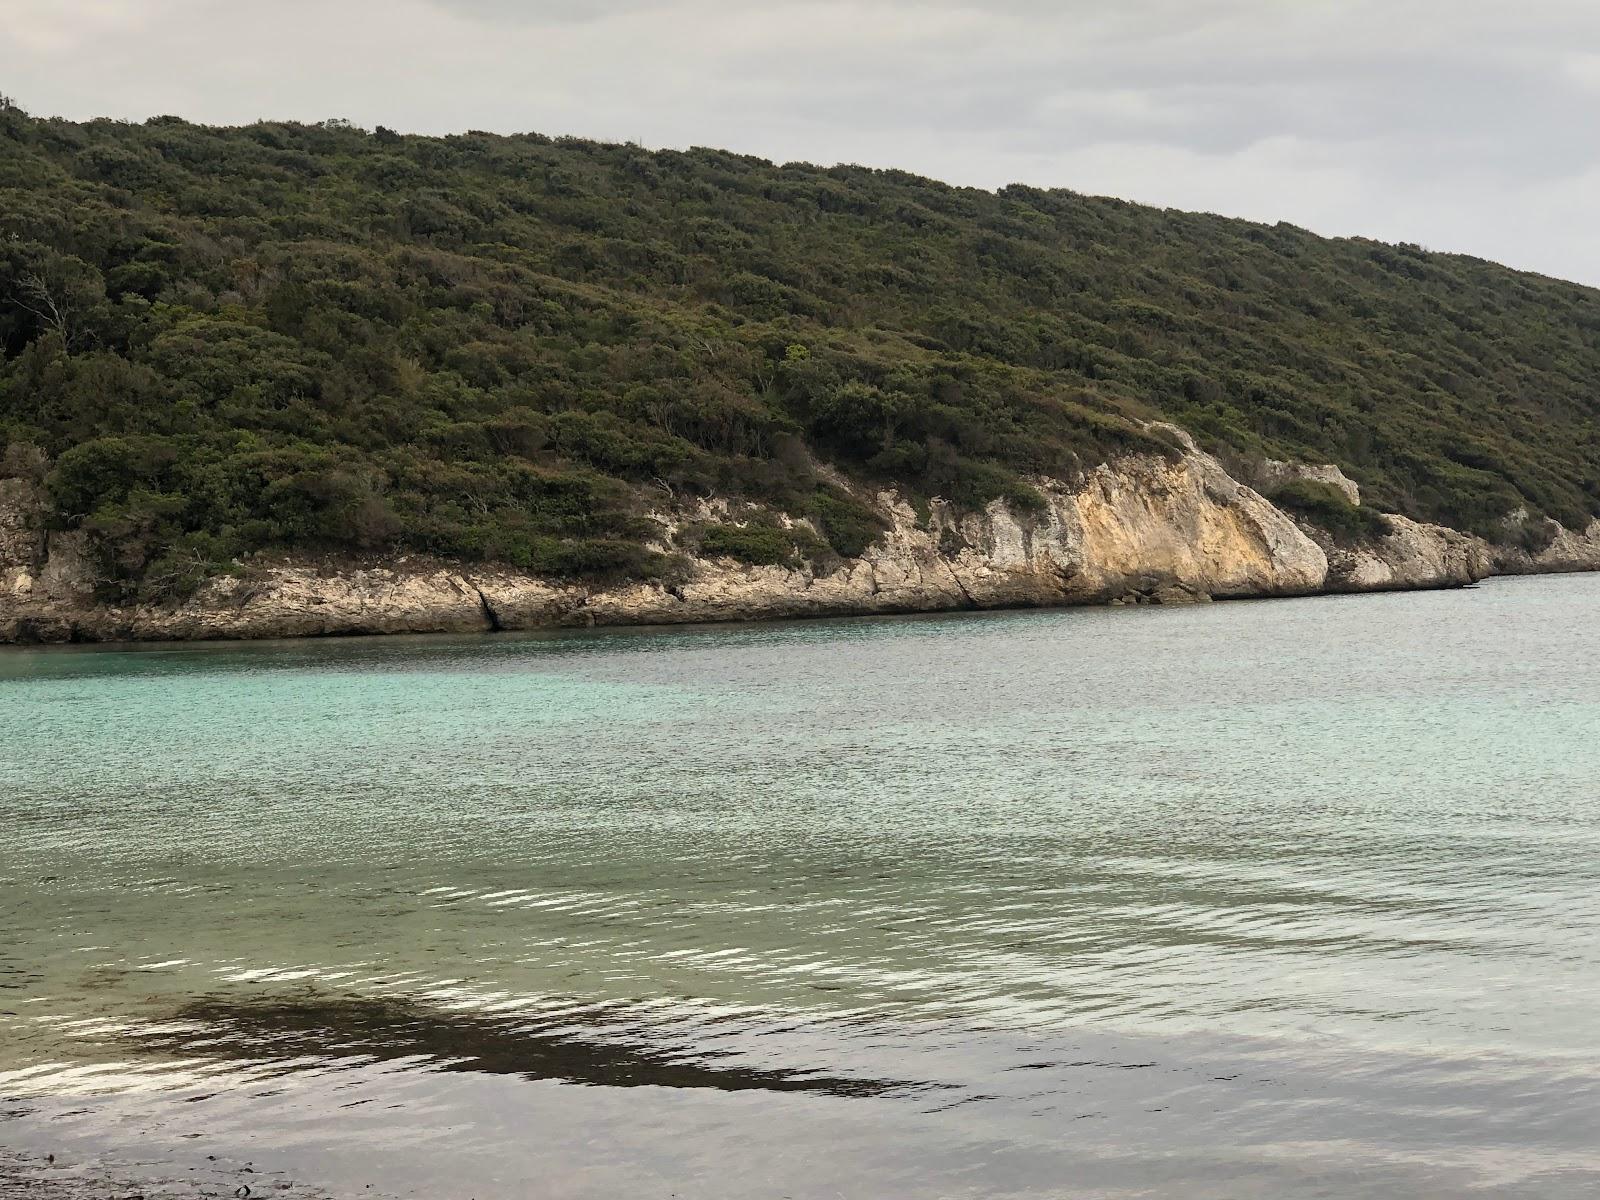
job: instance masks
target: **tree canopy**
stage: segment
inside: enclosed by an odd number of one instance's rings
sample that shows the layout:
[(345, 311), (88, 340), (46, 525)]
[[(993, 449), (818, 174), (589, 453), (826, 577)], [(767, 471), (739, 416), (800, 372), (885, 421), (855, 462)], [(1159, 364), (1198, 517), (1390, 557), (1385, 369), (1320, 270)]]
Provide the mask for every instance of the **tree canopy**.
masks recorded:
[[(337, 122), (212, 128), (165, 116), (138, 123), (39, 119), (0, 105), (0, 473), (38, 475), (65, 525), (90, 529), (111, 577), (130, 593), (160, 596), (251, 550), (410, 551), (504, 561), (551, 574), (647, 576), (665, 569), (647, 512), (688, 497), (719, 494), (811, 517), (836, 554), (857, 554), (881, 525), (839, 477), (976, 506), (1002, 495), (1024, 508), (1039, 501), (1029, 478), (1073, 476), (1125, 451), (1171, 452), (1144, 424), (1160, 416), (1234, 460), (1269, 457), (1338, 463), (1379, 507), (1492, 535), (1516, 508), (1582, 527), (1600, 508), (1600, 292), (1473, 259), (1016, 185), (991, 194), (882, 169), (779, 164), (711, 149), (668, 151), (535, 135), (406, 136)], [(712, 542), (770, 562), (818, 548), (785, 541), (776, 527), (716, 533)]]

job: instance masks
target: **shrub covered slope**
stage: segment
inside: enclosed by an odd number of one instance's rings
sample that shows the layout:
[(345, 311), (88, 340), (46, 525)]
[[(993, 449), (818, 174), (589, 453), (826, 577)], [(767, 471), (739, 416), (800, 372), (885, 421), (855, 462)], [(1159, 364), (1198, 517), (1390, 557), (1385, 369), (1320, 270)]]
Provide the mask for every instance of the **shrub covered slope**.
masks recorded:
[[(1600, 292), (1475, 260), (1017, 185), (993, 194), (877, 169), (774, 164), (717, 150), (663, 151), (533, 135), (422, 137), (329, 124), (208, 128), (165, 116), (140, 124), (37, 119), (0, 107), (0, 439), (4, 473), (41, 477), (67, 526), (88, 526), (125, 593), (170, 594), (247, 550), (415, 551), (507, 561), (549, 573), (647, 575), (664, 568), (643, 513), (672, 497), (721, 494), (811, 515), (836, 553), (855, 554), (877, 534), (876, 517), (827, 478), (892, 481), (910, 495), (1035, 503), (1028, 475), (1067, 476), (1130, 449), (1162, 450), (1140, 427), (1162, 415), (1225, 455), (1338, 462), (1382, 508), (1489, 534), (1517, 507), (1581, 527), (1600, 506)], [(826, 548), (788, 543), (774, 526), (711, 532), (712, 546), (769, 562)]]

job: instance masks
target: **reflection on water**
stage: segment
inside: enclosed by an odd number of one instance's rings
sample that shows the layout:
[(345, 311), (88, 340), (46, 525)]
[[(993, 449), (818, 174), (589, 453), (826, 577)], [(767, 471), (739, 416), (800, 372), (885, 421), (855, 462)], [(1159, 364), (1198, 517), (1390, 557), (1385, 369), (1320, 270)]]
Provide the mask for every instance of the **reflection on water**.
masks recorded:
[(1201, 609), (1007, 614), (706, 630), (0, 652), (0, 1112), (0, 1142), (85, 1156), (159, 1153), (166, 1164), (245, 1158), (336, 1190), (455, 1197), (583, 1196), (1592, 1195), (1599, 1186), (1600, 794), (1600, 579), (1503, 581), (1466, 592), (1225, 605)]
[(313, 1061), (326, 1065), (404, 1060), (436, 1070), (481, 1072), (613, 1087), (714, 1088), (720, 1090), (812, 1091), (839, 1096), (874, 1096), (890, 1091), (897, 1085), (869, 1079), (846, 1079), (744, 1066), (713, 1057), (703, 1062), (674, 1058), (662, 1049), (603, 1038), (615, 1029), (625, 1038), (638, 1027), (613, 1010), (601, 1008), (555, 1014), (448, 1014), (396, 999), (313, 995), (304, 997), (235, 999), (211, 997), (184, 1004), (174, 1020), (145, 1030), (139, 1048), (172, 1054)]

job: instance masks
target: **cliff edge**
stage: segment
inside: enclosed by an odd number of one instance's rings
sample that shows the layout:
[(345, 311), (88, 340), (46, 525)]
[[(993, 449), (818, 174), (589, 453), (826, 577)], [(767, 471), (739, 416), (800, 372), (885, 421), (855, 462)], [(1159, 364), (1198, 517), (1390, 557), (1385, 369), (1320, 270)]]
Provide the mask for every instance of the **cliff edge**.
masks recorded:
[[(1358, 544), (1343, 544), (1281, 510), (1173, 430), (1182, 449), (1172, 457), (1140, 456), (1097, 467), (1077, 483), (1040, 479), (1041, 509), (1022, 513), (1002, 500), (965, 515), (937, 500), (920, 512), (905, 498), (887, 490), (874, 498), (888, 528), (860, 557), (827, 565), (755, 566), (720, 557), (684, 553), (682, 570), (670, 581), (602, 585), (545, 579), (500, 566), (448, 563), (412, 556), (383, 560), (253, 559), (177, 604), (119, 605), (97, 599), (98, 579), (82, 534), (48, 532), (43, 494), (23, 479), (0, 480), (0, 642), (39, 642), (264, 638), (376, 633), (510, 630), (552, 626), (650, 624), (1090, 604), (1195, 602), (1216, 599), (1464, 586), (1495, 572), (1600, 569), (1600, 521), (1580, 535), (1562, 529), (1541, 553), (1498, 549), (1476, 537), (1390, 515), (1387, 534)], [(657, 514), (665, 531), (662, 549), (682, 553), (677, 530), (715, 506), (702, 501), (699, 511)]]

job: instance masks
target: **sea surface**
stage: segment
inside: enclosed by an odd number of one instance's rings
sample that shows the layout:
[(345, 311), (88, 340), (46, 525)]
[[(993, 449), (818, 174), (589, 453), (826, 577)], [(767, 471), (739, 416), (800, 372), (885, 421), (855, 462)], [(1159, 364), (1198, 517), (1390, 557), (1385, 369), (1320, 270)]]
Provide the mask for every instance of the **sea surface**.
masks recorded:
[(1028, 1197), (1592, 1197), (1600, 1194), (1600, 576), (1495, 581), (1458, 592), (658, 630), (210, 645), (0, 650), (0, 1146), (54, 1173), (114, 1162), (124, 1174), (235, 1171), (261, 1195), (395, 1196), (446, 1200)]

